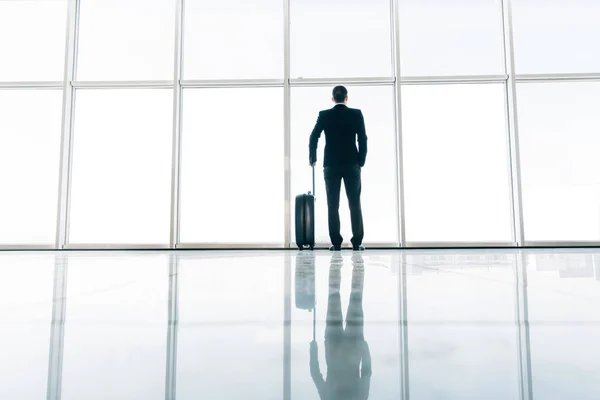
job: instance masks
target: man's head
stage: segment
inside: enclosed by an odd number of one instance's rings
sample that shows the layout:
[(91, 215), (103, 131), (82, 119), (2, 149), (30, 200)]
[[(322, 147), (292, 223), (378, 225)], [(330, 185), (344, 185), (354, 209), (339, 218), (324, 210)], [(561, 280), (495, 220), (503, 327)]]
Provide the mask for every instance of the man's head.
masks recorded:
[(333, 102), (337, 103), (341, 103), (345, 104), (347, 102), (348, 98), (348, 94), (347, 89), (343, 86), (337, 86), (333, 89), (332, 93), (333, 97), (332, 98)]

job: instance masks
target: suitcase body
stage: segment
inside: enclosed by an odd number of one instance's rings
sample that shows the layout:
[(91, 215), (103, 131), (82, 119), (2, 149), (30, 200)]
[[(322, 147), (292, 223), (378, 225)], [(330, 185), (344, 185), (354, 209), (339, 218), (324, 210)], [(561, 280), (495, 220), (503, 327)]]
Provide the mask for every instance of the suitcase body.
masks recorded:
[(295, 241), (300, 251), (307, 247), (313, 250), (315, 245), (315, 198), (314, 194), (315, 188), (315, 178), (314, 165), (312, 168), (312, 181), (313, 191), (295, 196)]
[(315, 209), (315, 196), (309, 192), (309, 193), (297, 195), (295, 201), (295, 238), (297, 246), (301, 250), (307, 247), (314, 250), (315, 240), (315, 227), (314, 223)]

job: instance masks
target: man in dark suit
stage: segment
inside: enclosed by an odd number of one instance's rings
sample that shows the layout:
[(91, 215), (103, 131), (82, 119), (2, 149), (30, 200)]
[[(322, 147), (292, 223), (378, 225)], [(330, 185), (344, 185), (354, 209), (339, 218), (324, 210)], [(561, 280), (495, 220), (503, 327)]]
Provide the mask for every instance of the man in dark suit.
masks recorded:
[[(309, 146), (309, 162), (313, 167), (316, 163), (316, 154), (318, 141), (323, 130), (325, 131), (324, 170), (328, 209), (329, 234), (332, 244), (330, 250), (337, 251), (341, 249), (343, 239), (340, 233), (340, 225), (339, 208), (341, 185), (343, 179), (350, 210), (353, 236), (351, 242), (354, 250), (364, 250), (362, 243), (364, 232), (360, 198), (361, 190), (361, 169), (365, 163), (367, 152), (367, 139), (364, 120), (362, 113), (359, 109), (353, 109), (346, 106), (348, 95), (346, 88), (342, 86), (336, 86), (333, 90), (333, 101), (336, 105), (332, 109), (320, 111), (315, 127), (310, 135)], [(358, 150), (356, 145), (358, 140)]]

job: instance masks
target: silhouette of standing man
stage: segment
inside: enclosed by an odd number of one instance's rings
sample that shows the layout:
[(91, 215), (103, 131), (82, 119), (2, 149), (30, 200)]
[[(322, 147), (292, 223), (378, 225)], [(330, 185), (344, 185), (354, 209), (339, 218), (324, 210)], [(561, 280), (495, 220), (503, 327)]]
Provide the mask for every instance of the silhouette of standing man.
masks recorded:
[[(315, 166), (318, 141), (323, 131), (325, 131), (325, 146), (323, 163), (327, 197), (329, 234), (332, 245), (329, 250), (340, 251), (343, 239), (340, 233), (339, 205), (340, 201), (341, 182), (343, 179), (350, 211), (353, 237), (350, 239), (354, 250), (364, 250), (362, 243), (364, 232), (360, 198), (361, 192), (361, 169), (365, 163), (367, 152), (367, 138), (362, 110), (347, 107), (348, 93), (346, 88), (342, 86), (336, 86), (333, 90), (333, 101), (336, 105), (332, 108), (320, 112), (315, 126), (310, 136), (309, 145), (309, 161), (311, 166)], [(356, 145), (358, 140), (358, 150)]]

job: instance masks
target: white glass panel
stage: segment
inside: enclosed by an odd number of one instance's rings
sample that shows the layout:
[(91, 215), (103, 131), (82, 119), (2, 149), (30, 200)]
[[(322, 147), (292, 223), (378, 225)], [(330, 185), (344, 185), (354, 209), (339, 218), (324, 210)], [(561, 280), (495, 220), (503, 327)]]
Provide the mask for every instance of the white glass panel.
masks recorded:
[(519, 135), (521, 146), (521, 158), (525, 236), (527, 240), (600, 240), (600, 159), (597, 152), (600, 147), (600, 114), (600, 82), (518, 84)]
[(69, 264), (65, 337), (62, 384), (62, 398), (66, 400), (88, 399), (92, 400), (111, 399), (125, 400), (134, 399), (146, 399), (153, 400), (164, 399), (167, 336), (168, 272), (168, 258), (164, 255), (132, 255), (126, 256), (70, 257)]
[(0, 372), (2, 379), (0, 386), (0, 399), (36, 399), (45, 398), (46, 394), (50, 337), (50, 324), (52, 317), (52, 308), (54, 265), (54, 255), (49, 253), (36, 254), (28, 253), (1, 253), (0, 259)]
[(59, 81), (63, 79), (65, 42), (66, 38), (67, 0), (0, 0), (0, 54), (2, 55), (0, 65), (0, 81), (23, 81), (30, 80), (41, 81), (45, 80), (54, 81)]
[(284, 226), (283, 157), (283, 97), (281, 88), (262, 88), (258, 89), (185, 89), (183, 102), (182, 171), (181, 199), (182, 209), (181, 238), (182, 242), (263, 243), (282, 243)]
[(222, 253), (213, 256), (180, 260), (179, 318), (177, 360), (177, 398), (190, 399), (202, 398), (211, 399), (254, 399), (277, 400), (282, 399), (283, 387), (283, 353), (284, 273), (285, 261), (282, 256), (261, 256), (238, 254), (230, 258)]
[(186, 79), (283, 78), (283, 0), (261, 0), (251, 1), (241, 0), (225, 1), (203, 0), (186, 0), (185, 5), (184, 44), (185, 48), (184, 73)]
[[(395, 243), (397, 239), (397, 228), (395, 174), (395, 153), (394, 103), (392, 87), (348, 87), (349, 97), (348, 106), (361, 109), (365, 119), (366, 131), (368, 138), (368, 152), (365, 166), (362, 169), (362, 192), (361, 197), (365, 234), (364, 242), (382, 242)], [(319, 111), (333, 106), (331, 88), (327, 87), (292, 88), (292, 147), (291, 152), (292, 174), (292, 203), (297, 194), (305, 193), (312, 189), (311, 173), (308, 150), (309, 137), (316, 121)], [(315, 168), (316, 182), (316, 241), (323, 243), (329, 243), (327, 208), (325, 186), (323, 174), (323, 151), (325, 144), (325, 136), (323, 132), (318, 144), (317, 164)], [(340, 203), (341, 232), (345, 242), (349, 243), (351, 236), (350, 216), (344, 188), (342, 183)], [(295, 232), (294, 217), (292, 212), (292, 240)]]
[(83, 80), (173, 80), (175, 18), (175, 1), (171, 0), (82, 0), (81, 5), (77, 79)]
[(55, 239), (60, 149), (62, 92), (57, 90), (0, 90), (0, 193), (0, 244), (53, 244)]
[(487, 84), (483, 85), (466, 84), (462, 85), (446, 85), (404, 86), (402, 96), (402, 107), (406, 218), (407, 241), (511, 241), (511, 224), (508, 145), (505, 118), (505, 105), (504, 88), (502, 84)]
[(504, 74), (503, 47), (503, 29), (501, 0), (399, 0), (400, 8), (401, 72), (403, 76), (491, 74)]
[(390, 4), (388, 0), (303, 0), (291, 2), (291, 74), (293, 78), (391, 76), (391, 63)]
[(172, 91), (159, 89), (135, 90), (78, 90), (76, 96), (75, 122), (70, 229), (69, 242), (74, 243), (142, 243), (163, 244), (169, 242), (172, 127)]
[(600, 38), (600, 25), (597, 20), (600, 15), (600, 2), (593, 0), (518, 0), (513, 2), (513, 20), (515, 44), (516, 70), (521, 74), (546, 73), (559, 73), (600, 72), (600, 55), (597, 49), (598, 38)]

